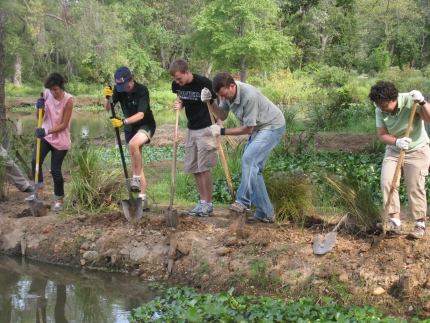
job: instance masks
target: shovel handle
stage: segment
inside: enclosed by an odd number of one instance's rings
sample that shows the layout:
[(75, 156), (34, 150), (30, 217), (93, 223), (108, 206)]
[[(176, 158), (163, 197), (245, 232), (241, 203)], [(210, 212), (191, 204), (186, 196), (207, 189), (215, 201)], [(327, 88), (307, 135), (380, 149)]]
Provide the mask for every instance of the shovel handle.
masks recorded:
[[(221, 158), (222, 164), (226, 177), (231, 197), (233, 203), (235, 200), (235, 194), (233, 188), (232, 182), (228, 168), (228, 166), (224, 152), (219, 136), (216, 137)], [(209, 113), (211, 120), (213, 126), (215, 123), (210, 102), (211, 101), (206, 101), (208, 107)]]
[(171, 180), (170, 204), (169, 210), (170, 209), (172, 209), (174, 197), (175, 184), (176, 170), (177, 149), (178, 140), (179, 116), (179, 111), (177, 108), (176, 112), (175, 129), (174, 138), (173, 159), (172, 167)]
[(348, 215), (344, 215), (341, 219), (336, 225), (333, 229), (332, 232), (336, 232), (336, 231), (342, 223), (346, 220), (347, 216)]

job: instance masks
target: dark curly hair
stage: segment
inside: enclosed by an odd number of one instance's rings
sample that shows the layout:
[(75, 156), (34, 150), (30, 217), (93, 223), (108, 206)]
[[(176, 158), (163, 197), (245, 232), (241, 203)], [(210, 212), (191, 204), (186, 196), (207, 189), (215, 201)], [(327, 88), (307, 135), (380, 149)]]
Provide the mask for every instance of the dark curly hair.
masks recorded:
[(398, 98), (398, 93), (399, 93), (397, 89), (393, 83), (384, 81), (378, 81), (373, 87), (372, 85), (369, 95), (370, 100), (376, 103), (383, 102), (396, 101)]
[(67, 83), (67, 80), (61, 73), (57, 72), (53, 72), (45, 78), (44, 83), (44, 87), (48, 89), (56, 85), (60, 87), (64, 92), (65, 89), (65, 83)]

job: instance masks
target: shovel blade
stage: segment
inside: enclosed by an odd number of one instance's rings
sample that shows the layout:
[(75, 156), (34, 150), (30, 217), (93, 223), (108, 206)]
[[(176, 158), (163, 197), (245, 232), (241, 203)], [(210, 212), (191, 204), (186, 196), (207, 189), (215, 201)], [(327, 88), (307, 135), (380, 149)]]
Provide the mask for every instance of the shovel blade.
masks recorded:
[(333, 248), (336, 243), (337, 233), (338, 232), (330, 232), (324, 237), (320, 235), (320, 236), (316, 237), (313, 243), (313, 250), (315, 254), (324, 254), (326, 253)]
[(169, 227), (173, 227), (176, 228), (179, 224), (179, 216), (177, 210), (172, 208), (170, 208), (165, 211), (165, 216), (167, 224)]
[(46, 214), (46, 210), (44, 207), (43, 202), (37, 199), (37, 197), (35, 197), (31, 200), (27, 200), (27, 203), (32, 215), (35, 217), (39, 217), (47, 215)]
[(129, 222), (139, 221), (142, 217), (143, 208), (142, 204), (142, 200), (141, 198), (137, 198), (137, 199), (126, 200), (122, 200), (122, 203), (124, 214), (126, 218)]

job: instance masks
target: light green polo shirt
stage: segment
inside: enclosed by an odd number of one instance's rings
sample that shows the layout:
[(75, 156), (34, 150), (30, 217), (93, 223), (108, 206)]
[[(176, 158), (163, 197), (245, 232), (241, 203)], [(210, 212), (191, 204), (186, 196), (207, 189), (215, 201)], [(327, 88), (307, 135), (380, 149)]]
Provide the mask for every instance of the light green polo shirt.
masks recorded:
[(276, 129), (281, 128), (285, 123), (285, 119), (281, 110), (257, 89), (251, 85), (236, 81), (237, 90), (236, 97), (232, 100), (222, 100), (219, 105), (221, 109), (228, 112), (231, 110), (242, 126), (253, 126), (254, 128), (253, 132), (263, 129), (268, 129), (272, 126)]
[[(375, 109), (376, 113), (376, 126), (379, 128), (386, 128), (390, 134), (397, 138), (401, 138), (405, 136), (414, 101), (413, 101), (408, 93), (400, 93), (398, 97), (398, 108), (396, 114), (384, 113), (378, 108)], [(409, 144), (409, 149), (405, 152), (410, 152), (418, 149), (429, 143), (429, 138), (424, 127), (424, 122), (419, 115), (422, 107), (418, 104), (409, 136), (413, 141)], [(393, 150), (400, 151), (401, 149), (395, 146), (390, 146)]]

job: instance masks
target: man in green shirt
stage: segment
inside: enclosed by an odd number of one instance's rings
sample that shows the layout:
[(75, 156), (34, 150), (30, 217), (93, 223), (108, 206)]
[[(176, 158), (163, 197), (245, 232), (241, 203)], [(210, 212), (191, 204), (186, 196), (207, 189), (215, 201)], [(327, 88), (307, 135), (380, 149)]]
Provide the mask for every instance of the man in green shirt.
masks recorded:
[[(427, 201), (425, 187), (425, 179), (428, 174), (430, 152), (429, 145), (429, 138), (424, 127), (424, 122), (430, 122), (430, 104), (426, 102), (420, 91), (414, 90), (409, 93), (399, 93), (393, 83), (380, 81), (372, 87), (369, 96), (376, 106), (376, 123), (379, 139), (387, 145), (381, 172), (381, 187), (383, 194), (384, 206), (386, 205), (390, 192), (395, 171), (401, 150), (405, 150), (405, 154), (402, 169), (412, 215), (415, 220), (415, 226), (408, 236), (415, 239), (421, 239), (425, 233), (425, 221), (427, 210)], [(400, 215), (400, 203), (398, 191), (395, 189), (391, 205), (385, 206), (390, 208), (389, 212), (390, 218), (386, 224), (386, 232), (390, 232), (398, 235), (402, 234)], [(405, 137), (414, 102), (419, 101), (410, 132), (409, 137)], [(378, 222), (377, 227), (382, 228), (382, 224)], [(400, 177), (397, 184), (399, 185)]]

